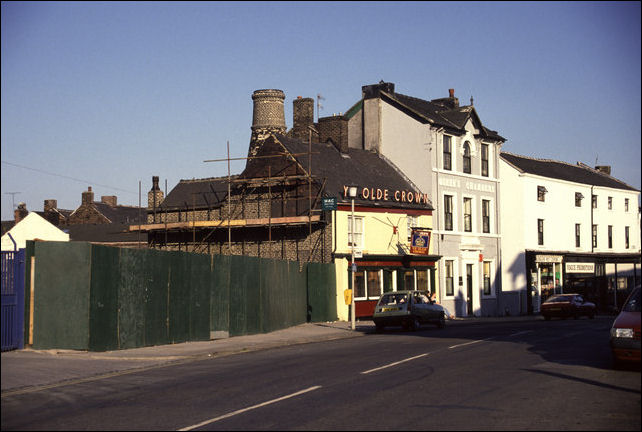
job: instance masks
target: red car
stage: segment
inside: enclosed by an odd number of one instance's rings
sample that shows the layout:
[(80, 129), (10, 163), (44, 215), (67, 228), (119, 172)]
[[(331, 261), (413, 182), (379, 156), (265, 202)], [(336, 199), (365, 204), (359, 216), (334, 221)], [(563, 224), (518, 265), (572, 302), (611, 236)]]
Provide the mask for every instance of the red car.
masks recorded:
[(571, 317), (577, 319), (581, 316), (586, 316), (591, 319), (596, 315), (596, 306), (594, 303), (585, 301), (581, 295), (577, 294), (558, 294), (547, 299), (540, 307), (540, 312), (547, 321), (554, 317), (566, 318)]
[(620, 313), (615, 320), (610, 331), (610, 344), (613, 356), (613, 361), (615, 368), (624, 362), (640, 365), (641, 358), (640, 354), (641, 320), (641, 303), (640, 284), (632, 290)]

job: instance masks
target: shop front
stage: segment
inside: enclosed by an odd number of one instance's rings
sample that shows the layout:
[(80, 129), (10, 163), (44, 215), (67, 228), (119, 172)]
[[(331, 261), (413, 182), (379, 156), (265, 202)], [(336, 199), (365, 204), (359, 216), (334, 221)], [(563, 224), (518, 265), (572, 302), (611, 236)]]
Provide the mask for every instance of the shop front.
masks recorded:
[(567, 293), (574, 293), (581, 294), (586, 300), (596, 304), (600, 312), (612, 312), (618, 310), (632, 288), (640, 282), (640, 256), (635, 254), (601, 254), (545, 253), (526, 252), (528, 292), (527, 298), (528, 314), (538, 314), (541, 303), (554, 294)]
[[(372, 316), (376, 304), (381, 294), (386, 292), (408, 290), (424, 290), (432, 292), (437, 292), (435, 263), (440, 258), (436, 256), (420, 256), (408, 255), (392, 256), (388, 255), (382, 256), (367, 255), (355, 260), (356, 270), (354, 277), (355, 291), (355, 318), (364, 318)], [(351, 287), (350, 268), (348, 266), (348, 286)]]

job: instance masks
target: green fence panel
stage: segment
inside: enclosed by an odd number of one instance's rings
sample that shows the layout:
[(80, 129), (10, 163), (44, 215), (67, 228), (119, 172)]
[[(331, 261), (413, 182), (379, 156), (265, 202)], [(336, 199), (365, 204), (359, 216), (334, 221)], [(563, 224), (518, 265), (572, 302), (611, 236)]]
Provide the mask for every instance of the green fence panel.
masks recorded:
[(261, 314), (262, 332), (271, 332), (283, 328), (287, 319), (287, 275), (285, 262), (271, 259), (265, 259), (261, 261), (261, 279), (260, 283), (261, 303)]
[(336, 284), (335, 269), (334, 265), (319, 263), (309, 263), (307, 266), (308, 271), (307, 276), (308, 298), (308, 321), (313, 322), (337, 321), (336, 298)]
[(145, 292), (147, 285), (145, 274), (142, 270), (146, 264), (145, 255), (138, 250), (122, 248), (120, 253), (118, 290), (119, 294), (119, 349), (127, 349), (145, 346)]
[(46, 242), (35, 242), (34, 305), (34, 330), (33, 347), (37, 349), (48, 349), (53, 348), (87, 350), (89, 346), (90, 274), (90, 243)]
[(288, 261), (288, 284), (289, 288), (287, 326), (292, 326), (305, 323), (307, 319), (307, 295), (306, 291), (307, 277), (307, 267), (301, 267), (298, 262)]
[(169, 254), (160, 251), (152, 250), (141, 250), (141, 252), (146, 255), (145, 277), (147, 281), (145, 295), (145, 345), (150, 346), (170, 343), (168, 318), (169, 316), (169, 271), (171, 259)]
[(230, 336), (234, 336), (261, 333), (260, 293), (260, 273), (259, 258), (244, 256), (231, 256), (230, 287), (230, 310), (229, 314), (230, 332)]
[(190, 254), (183, 252), (171, 252), (169, 301), (169, 321), (170, 343), (179, 343), (188, 341), (190, 333), (190, 308), (191, 296), (189, 283), (190, 265)]
[(211, 260), (209, 255), (197, 254), (192, 254), (190, 260), (191, 267), (188, 280), (191, 295), (190, 308), (190, 332), (189, 336), (190, 340), (195, 341), (210, 340), (210, 291), (212, 274), (211, 269)]
[(210, 289), (210, 330), (212, 338), (228, 337), (230, 333), (229, 328), (230, 290), (230, 281), (231, 257), (226, 255), (215, 255), (211, 257), (210, 266), (212, 275)]
[(119, 348), (118, 333), (118, 309), (119, 305), (118, 290), (118, 277), (120, 253), (120, 249), (106, 246), (91, 245), (91, 278), (89, 324), (89, 350), (98, 351), (115, 350)]

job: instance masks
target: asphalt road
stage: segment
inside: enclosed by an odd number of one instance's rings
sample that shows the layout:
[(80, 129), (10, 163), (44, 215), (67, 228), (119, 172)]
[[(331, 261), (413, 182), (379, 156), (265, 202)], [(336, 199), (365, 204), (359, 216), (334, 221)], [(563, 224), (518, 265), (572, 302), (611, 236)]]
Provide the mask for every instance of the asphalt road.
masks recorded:
[(184, 363), (26, 393), (2, 397), (2, 430), (409, 430), (641, 430), (640, 370), (611, 370), (608, 334), (612, 318), (545, 321), (450, 327), (442, 330), (428, 326), (415, 333), (394, 329), (364, 337), (293, 346)]

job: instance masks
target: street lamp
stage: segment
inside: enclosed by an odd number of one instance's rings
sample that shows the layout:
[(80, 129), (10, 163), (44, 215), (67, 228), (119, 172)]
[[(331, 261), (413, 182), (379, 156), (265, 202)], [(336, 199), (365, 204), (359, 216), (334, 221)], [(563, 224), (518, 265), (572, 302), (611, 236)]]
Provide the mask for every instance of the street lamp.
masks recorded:
[(354, 262), (354, 254), (355, 238), (354, 233), (355, 229), (354, 206), (354, 200), (357, 195), (358, 186), (348, 186), (348, 194), (351, 199), (351, 234), (350, 238), (351, 248), (351, 282), (352, 286), (351, 305), (351, 329), (356, 330), (355, 315), (355, 272), (356, 270)]

